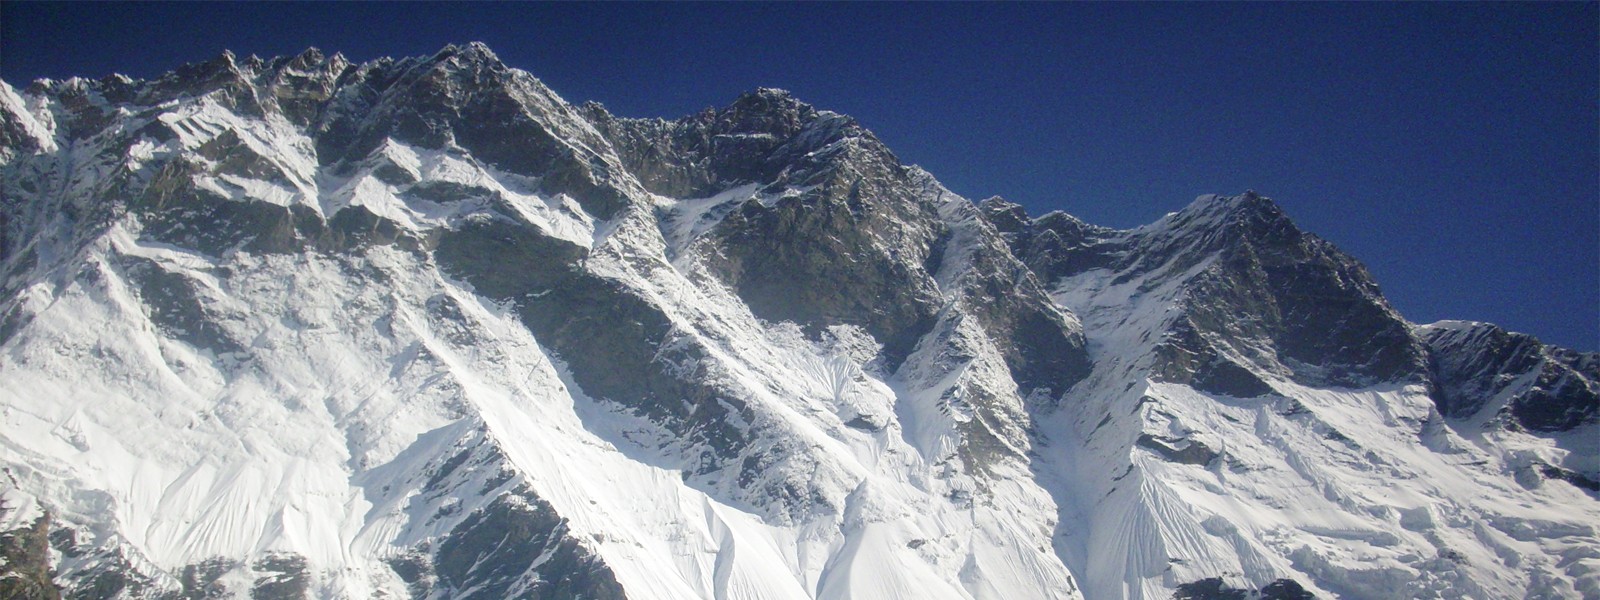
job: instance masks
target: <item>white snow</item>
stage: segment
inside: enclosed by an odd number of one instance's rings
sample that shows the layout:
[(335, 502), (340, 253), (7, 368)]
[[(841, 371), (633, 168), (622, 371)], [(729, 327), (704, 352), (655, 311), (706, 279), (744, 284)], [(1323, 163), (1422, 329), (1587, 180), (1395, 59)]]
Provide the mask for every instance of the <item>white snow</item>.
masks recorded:
[[(0, 80), (0, 113), (5, 113), (7, 120), (15, 120), (27, 134), (38, 142), (41, 152), (54, 152), (59, 148), (55, 135), (55, 123), (52, 115), (46, 110), (36, 110), (30, 107), (28, 102), (8, 83)], [(7, 155), (11, 149), (4, 153), (0, 153), (0, 165), (4, 165), (11, 158)]]
[[(1571, 547), (1599, 547), (1592, 523), (1600, 522), (1600, 505), (1577, 487), (1555, 482), (1528, 489), (1513, 477), (1519, 456), (1534, 451), (1550, 464), (1560, 464), (1572, 442), (1502, 431), (1485, 437), (1478, 422), (1449, 422), (1439, 416), (1422, 385), (1391, 385), (1360, 389), (1311, 389), (1270, 373), (1261, 373), (1278, 393), (1254, 400), (1211, 396), (1181, 385), (1149, 381), (1142, 365), (1178, 309), (1184, 281), (1210, 267), (1207, 260), (1179, 272), (1166, 265), (1142, 265), (1147, 275), (1117, 280), (1120, 271), (1094, 270), (1057, 283), (1055, 300), (1082, 317), (1096, 363), (1092, 375), (1067, 395), (1083, 404), (1042, 419), (1041, 429), (1062, 434), (1041, 450), (1043, 464), (1071, 475), (1041, 480), (1063, 504), (1061, 556), (1082, 579), (1088, 598), (1166, 598), (1177, 584), (1215, 576), (1238, 588), (1258, 588), (1278, 578), (1292, 578), (1320, 596), (1369, 598), (1577, 596), (1594, 593), (1600, 554), (1574, 552)], [(1144, 433), (1201, 442), (1221, 456), (1208, 465), (1178, 464), (1132, 442)], [(1161, 245), (1178, 218), (1206, 219), (1182, 213), (1121, 235)], [(1194, 204), (1205, 212), (1224, 198), (1202, 197)]]
[[(1322, 597), (1575, 597), (1600, 593), (1600, 503), (1569, 484), (1526, 476), (1535, 463), (1594, 465), (1584, 440), (1480, 429), (1440, 417), (1420, 384), (1319, 390), (1263, 372), (1277, 394), (1251, 400), (1223, 397), (1149, 379), (1150, 354), (1181, 308), (1186, 283), (1213, 263), (1150, 265), (1142, 278), (1098, 268), (1054, 284), (1063, 320), (1085, 329), (1095, 370), (1049, 410), (1026, 407), (994, 342), (967, 312), (959, 290), (979, 275), (971, 257), (1000, 243), (973, 206), (927, 177), (922, 196), (951, 233), (934, 282), (945, 303), (934, 327), (893, 375), (874, 362), (882, 346), (858, 327), (836, 325), (814, 340), (794, 324), (764, 322), (707, 270), (693, 244), (731, 212), (752, 201), (770, 207), (810, 190), (737, 184), (703, 199), (648, 196), (623, 173), (616, 182), (633, 203), (610, 221), (596, 222), (569, 197), (543, 192), (538, 179), (492, 169), (459, 147), (423, 148), (389, 140), (357, 163), (324, 168), (307, 133), (275, 114), (250, 119), (207, 95), (115, 117), (121, 132), (159, 121), (175, 133), (172, 142), (123, 138), (124, 147), (56, 146), (7, 166), (51, 174), (27, 243), (40, 259), (0, 307), (19, 326), (0, 348), (1, 530), (14, 530), (45, 514), (81, 534), (80, 545), (116, 549), (172, 590), (183, 567), (218, 556), (240, 560), (221, 580), (242, 597), (258, 575), (253, 560), (278, 552), (307, 559), (315, 597), (361, 598), (410, 595), (387, 561), (439, 540), (472, 513), (524, 486), (566, 520), (572, 539), (601, 558), (632, 598), (1167, 598), (1178, 585), (1213, 576), (1249, 589), (1290, 577)], [(210, 255), (144, 238), (136, 220), (123, 214), (81, 248), (60, 207), (97, 201), (97, 187), (120, 169), (146, 176), (179, 157), (203, 166), (195, 183), (231, 201), (305, 205), (324, 218), (360, 206), (416, 235), (495, 214), (589, 249), (579, 268), (611, 280), (658, 307), (673, 326), (671, 341), (705, 350), (696, 372), (725, 393), (733, 424), (750, 437), (739, 458), (763, 461), (744, 479), (739, 460), (711, 473), (693, 473), (699, 447), (619, 404), (590, 397), (510, 307), (479, 296), (423, 255), (381, 246), (341, 255)], [(528, 114), (575, 152), (620, 173), (622, 164), (588, 123), (535, 79), (517, 71), (509, 81)], [(138, 269), (156, 269), (187, 286), (203, 306), (202, 326), (222, 339), (203, 348), (162, 320)], [(1215, 229), (1210, 210), (1229, 199), (1206, 195), (1190, 209), (1118, 237), (1199, 246), (1188, 233)], [(0, 85), (0, 107), (41, 140), (55, 139), (51, 111)], [(199, 149), (231, 134), (267, 175), (221, 171)], [(1220, 455), (1208, 465), (1180, 464), (1135, 442), (1146, 434), (1206, 446)], [(824, 112), (807, 136), (836, 135), (849, 119)], [(861, 142), (847, 137), (818, 152), (847, 152)], [(457, 454), (471, 467), (440, 471)], [(61, 557), (62, 572), (85, 567)]]
[[(404, 593), (381, 560), (449, 530), (461, 517), (428, 522), (406, 509), (422, 470), (439, 451), (481, 427), (533, 490), (568, 520), (574, 535), (601, 555), (630, 593), (639, 597), (846, 597), (874, 591), (896, 597), (959, 598), (1071, 595), (1070, 577), (1048, 550), (1049, 500), (1034, 486), (1001, 485), (976, 503), (970, 479), (928, 477), (942, 471), (900, 433), (895, 386), (861, 370), (862, 341), (841, 329), (835, 346), (816, 346), (787, 326), (762, 324), (724, 290), (698, 288), (666, 262), (662, 237), (644, 221), (615, 225), (593, 266), (628, 278), (661, 302), (688, 332), (713, 348), (716, 371), (749, 396), (773, 443), (796, 444), (814, 454), (767, 474), (770, 481), (816, 486), (841, 512), (800, 513), (777, 523), (730, 483), (685, 482), (671, 455), (633, 440), (655, 428), (581, 394), (510, 312), (478, 298), (409, 255), (379, 248), (353, 259), (235, 254), (223, 258), (143, 240), (133, 231), (115, 226), (91, 253), (90, 277), (72, 277), (64, 287), (34, 289), (19, 306), (32, 321), (5, 346), (0, 395), (7, 398), (1, 457), (62, 521), (90, 527), (162, 569), (173, 570), (216, 556), (303, 555), (314, 567), (318, 594), (346, 597)], [(171, 338), (151, 321), (137, 290), (119, 266), (118, 255), (139, 256), (191, 281), (214, 312), (213, 319), (244, 350), (220, 355)], [(444, 298), (461, 308), (465, 320), (445, 323), (422, 308)], [(380, 286), (339, 265), (346, 259), (383, 274)], [(876, 432), (845, 426), (846, 419), (868, 414)], [(228, 577), (249, 582), (247, 564)], [(655, 251), (641, 271), (639, 249)]]

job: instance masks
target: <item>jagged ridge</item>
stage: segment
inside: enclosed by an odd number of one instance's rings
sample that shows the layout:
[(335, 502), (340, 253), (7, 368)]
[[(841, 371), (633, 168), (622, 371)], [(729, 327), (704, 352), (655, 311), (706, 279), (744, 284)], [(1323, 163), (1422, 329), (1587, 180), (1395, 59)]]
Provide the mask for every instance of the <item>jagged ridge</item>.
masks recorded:
[[(478, 43), (423, 57), (356, 64), (315, 50), (270, 60), (223, 55), (147, 82), (117, 76), (0, 88), (0, 337), (8, 432), (5, 531), (51, 530), (56, 584), (75, 597), (194, 595), (488, 597), (1132, 597), (1331, 594), (1379, 597), (1593, 594), (1600, 586), (1594, 528), (1595, 359), (1501, 332), (1460, 338), (1450, 326), (1412, 327), (1388, 306), (1361, 264), (1296, 226), (1263, 196), (1210, 197), (1143, 229), (1114, 232), (1056, 213), (1036, 218), (999, 198), (973, 205), (899, 159), (859, 123), (767, 88), (678, 121), (617, 118), (595, 103), (576, 108)], [(37, 550), (8, 562), (6, 582), (36, 580)], [(1403, 481), (1404, 494), (1374, 495), (1381, 482)]]

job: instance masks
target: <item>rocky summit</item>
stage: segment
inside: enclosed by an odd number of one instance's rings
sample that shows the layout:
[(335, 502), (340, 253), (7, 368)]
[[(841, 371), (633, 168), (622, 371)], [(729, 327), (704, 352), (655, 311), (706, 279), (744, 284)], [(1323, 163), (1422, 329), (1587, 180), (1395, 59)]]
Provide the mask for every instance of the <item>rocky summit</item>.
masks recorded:
[(1411, 324), (1393, 309), (1360, 262), (1304, 230), (1267, 197), (1207, 195), (1150, 225), (1122, 231), (951, 193), (852, 119), (766, 88), (678, 120), (621, 118), (595, 103), (576, 106), (477, 43), (427, 56), (356, 63), (315, 50), (273, 60), (224, 54), (147, 81), (123, 77), (0, 83), (0, 595), (9, 598), (626, 598), (633, 599), (968, 598), (1600, 598), (1600, 355), (1559, 349), (1485, 323)]

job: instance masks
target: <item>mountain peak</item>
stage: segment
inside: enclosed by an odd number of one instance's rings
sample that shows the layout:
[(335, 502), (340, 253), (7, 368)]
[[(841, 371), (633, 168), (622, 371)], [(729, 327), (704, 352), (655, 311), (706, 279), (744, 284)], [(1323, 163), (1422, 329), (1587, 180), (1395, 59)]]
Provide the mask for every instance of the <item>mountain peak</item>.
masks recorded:
[(1022, 206), (1012, 202), (999, 195), (993, 195), (977, 203), (980, 207), (1011, 211)]
[(0, 422), (1, 514), (0, 590), (23, 573), (67, 597), (674, 597), (866, 595), (889, 589), (920, 598), (1419, 597), (1579, 597), (1600, 585), (1595, 529), (1600, 489), (1600, 355), (1568, 353), (1486, 325), (1412, 326), (1391, 310), (1358, 262), (1294, 226), (1274, 202), (1256, 193), (1205, 196), (1152, 226), (1115, 231), (992, 197), (973, 205), (901, 161), (861, 124), (768, 87), (678, 120), (612, 118), (598, 103), (575, 107), (477, 42), (348, 67), (314, 48), (264, 61), (226, 53), (147, 81), (74, 79), (25, 95), (0, 82)]
[(1281, 210), (1275, 201), (1265, 196), (1260, 195), (1254, 189), (1250, 189), (1233, 199), (1233, 203), (1236, 208), (1244, 210), (1274, 212), (1281, 212)]
[(1450, 320), (1416, 327), (1415, 332), (1429, 349), (1431, 377), (1439, 412), (1450, 418), (1489, 418), (1502, 425), (1548, 432), (1571, 431), (1600, 422), (1600, 353), (1582, 353), (1544, 344), (1532, 335), (1513, 332), (1490, 323)]
[(326, 59), (321, 50), (315, 47), (309, 47), (293, 58), (288, 64), (298, 69), (307, 69), (323, 63)]
[(805, 116), (817, 113), (813, 107), (795, 98), (788, 90), (762, 87), (742, 94), (719, 113)]
[[(153, 93), (155, 98), (169, 98), (181, 95), (198, 96), (222, 89), (244, 89), (250, 85), (249, 81), (253, 75), (249, 73), (249, 65), (242, 68), (235, 54), (230, 50), (223, 49), (219, 54), (206, 60), (183, 65), (157, 79), (149, 92)], [(245, 104), (253, 104), (246, 99)]]
[(798, 100), (789, 92), (774, 88), (758, 88), (737, 97), (731, 104), (724, 107), (703, 112), (692, 118), (708, 124), (715, 135), (730, 136), (753, 136), (779, 142), (789, 139), (815, 120), (822, 114), (810, 105)]
[(496, 70), (506, 69), (505, 64), (485, 43), (474, 41), (463, 45), (449, 44), (434, 54), (433, 61), (438, 62), (452, 61), (465, 66), (473, 66), (486, 67)]
[(1239, 195), (1227, 196), (1216, 194), (1201, 195), (1180, 211), (1170, 214), (1141, 230), (1180, 232), (1185, 236), (1196, 236), (1219, 243), (1246, 242), (1254, 244), (1273, 244), (1277, 242), (1297, 242), (1303, 233), (1274, 201), (1251, 190)]
[[(237, 56), (230, 49), (224, 49), (220, 53), (205, 60), (187, 65), (193, 72), (213, 75), (231, 71), (237, 73), (239, 65)], [(181, 67), (177, 72), (181, 72), (185, 69)]]
[(978, 203), (981, 214), (999, 231), (1003, 233), (1019, 233), (1028, 227), (1030, 220), (1025, 208), (1020, 205), (1008, 201), (997, 195), (988, 198)]
[(1257, 214), (1282, 215), (1282, 210), (1271, 198), (1261, 195), (1252, 189), (1237, 195), (1206, 194), (1199, 196), (1179, 213), (1199, 213), (1216, 215)]
[(763, 87), (759, 87), (748, 92), (741, 94), (741, 98), (748, 97), (753, 97), (779, 101), (793, 101), (798, 102), (790, 91), (781, 88)]

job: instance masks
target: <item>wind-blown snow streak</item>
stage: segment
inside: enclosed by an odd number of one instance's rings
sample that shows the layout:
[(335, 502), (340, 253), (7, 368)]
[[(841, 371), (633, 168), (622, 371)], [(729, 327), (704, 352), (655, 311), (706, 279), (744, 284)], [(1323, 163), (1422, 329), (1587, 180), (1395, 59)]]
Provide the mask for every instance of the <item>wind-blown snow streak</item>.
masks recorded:
[[(762, 323), (727, 289), (690, 280), (698, 265), (668, 262), (712, 223), (703, 216), (726, 202), (773, 201), (739, 185), (708, 200), (643, 200), (640, 208), (664, 202), (671, 227), (656, 228), (649, 209), (599, 221), (565, 195), (542, 192), (539, 180), (486, 166), (460, 147), (428, 149), (389, 138), (355, 162), (321, 166), (312, 142), (279, 114), (240, 115), (226, 89), (113, 117), (121, 131), (170, 130), (167, 142), (140, 135), (109, 137), (93, 150), (66, 139), (73, 156), (96, 157), (97, 163), (63, 162), (44, 147), (18, 165), (89, 181), (115, 171), (156, 182), (185, 160), (199, 167), (193, 188), (222, 202), (305, 210), (325, 221), (359, 207), (418, 240), (458, 224), (510, 217), (547, 236), (591, 250), (585, 269), (638, 291), (707, 353), (696, 368), (743, 395), (757, 444), (745, 453), (782, 459), (744, 482), (690, 478), (665, 429), (613, 401), (590, 398), (510, 306), (443, 272), (430, 258), (395, 246), (373, 245), (337, 253), (286, 253), (220, 245), (211, 250), (164, 242), (184, 227), (153, 234), (137, 217), (113, 216), (101, 230), (43, 219), (50, 201), (89, 202), (77, 187), (29, 196), (42, 227), (7, 252), (12, 281), (0, 384), (6, 432), (0, 450), (9, 477), (7, 521), (21, 523), (47, 509), (76, 539), (57, 566), (62, 584), (81, 591), (102, 568), (114, 570), (131, 593), (201, 592), (260, 593), (283, 580), (318, 598), (513, 593), (556, 584), (540, 567), (558, 559), (561, 539), (596, 557), (630, 598), (1061, 597), (1073, 595), (1072, 578), (1049, 550), (1050, 499), (1021, 473), (976, 497), (973, 481), (953, 470), (950, 446), (922, 447), (906, 441), (897, 414), (903, 386), (931, 400), (968, 370), (959, 366), (942, 382), (903, 381), (864, 367), (880, 346), (852, 326), (835, 326), (824, 344), (789, 325)], [(559, 537), (536, 556), (482, 557), (453, 573), (457, 539), (469, 539), (479, 518), (511, 506), (560, 515)], [(779, 520), (745, 489), (764, 489), (763, 481), (805, 489), (823, 508)], [(487, 560), (529, 560), (507, 579), (477, 579)], [(75, 238), (87, 245), (45, 256), (38, 240)], [(949, 417), (931, 410), (918, 423), (935, 428)], [(303, 561), (305, 572), (277, 571), (276, 561)], [(408, 565), (430, 563), (433, 574), (418, 577)]]
[[(1210, 582), (1221, 589), (1348, 598), (1600, 596), (1600, 504), (1593, 498), (1595, 419), (1549, 399), (1588, 385), (1595, 360), (1522, 341), (1488, 348), (1472, 327), (1404, 325), (1352, 268), (1257, 197), (1209, 197), (1148, 227), (1119, 232), (958, 198), (843, 115), (815, 110), (774, 89), (757, 90), (728, 107), (673, 121), (619, 119), (595, 105), (576, 108), (476, 43), (427, 57), (355, 64), (314, 51), (269, 61), (225, 55), (148, 82), (115, 77), (0, 88), (0, 467), (0, 534), (47, 528), (55, 583), (78, 597), (406, 597), (849, 598), (1165, 598)], [(1257, 288), (1284, 273), (1350, 298), (1335, 329), (1369, 318), (1393, 344), (1363, 363), (1271, 322), (1303, 307)], [(1497, 379), (1453, 385), (1463, 413), (1440, 414), (1431, 368)], [(1572, 428), (1537, 432), (1507, 425), (1509, 406)], [(1423, 352), (1460, 347), (1459, 360), (1425, 362)], [(1512, 350), (1538, 359), (1512, 370), (1499, 356)]]
[[(1596, 529), (1600, 511), (1591, 492), (1563, 483), (1544, 484), (1526, 475), (1531, 454), (1550, 464), (1583, 464), (1570, 436), (1543, 437), (1444, 419), (1421, 383), (1382, 384), (1359, 389), (1310, 387), (1264, 372), (1273, 392), (1256, 398), (1236, 398), (1169, 383), (1129, 380), (1147, 368), (1168, 327), (1186, 310), (1184, 282), (1214, 267), (1212, 262), (1177, 256), (1193, 265), (1139, 265), (1128, 271), (1095, 268), (1056, 283), (1056, 300), (1083, 317), (1097, 365), (1094, 373), (1069, 395), (1084, 399), (1083, 407), (1044, 418), (1041, 428), (1062, 436), (1046, 447), (1043, 470), (1074, 474), (1047, 484), (1062, 503), (1062, 554), (1092, 598), (1166, 598), (1175, 584), (1219, 576), (1232, 589), (1262, 589), (1275, 580), (1290, 578), (1319, 596), (1362, 598), (1483, 597), (1590, 597), (1600, 592)], [(1152, 226), (1114, 234), (1138, 248), (1170, 243), (1161, 238), (1195, 239), (1192, 233), (1170, 230), (1176, 215)], [(1205, 214), (1216, 200), (1204, 196), (1183, 213)]]

